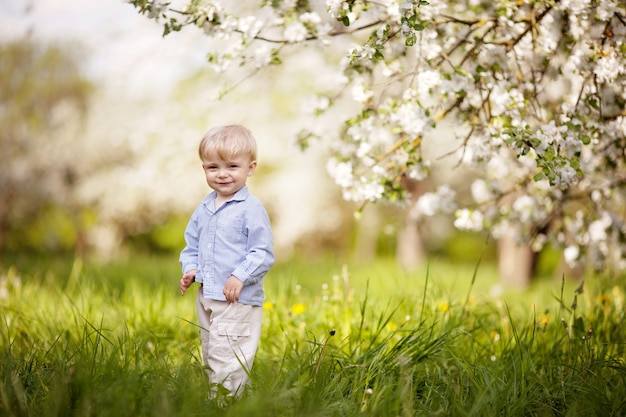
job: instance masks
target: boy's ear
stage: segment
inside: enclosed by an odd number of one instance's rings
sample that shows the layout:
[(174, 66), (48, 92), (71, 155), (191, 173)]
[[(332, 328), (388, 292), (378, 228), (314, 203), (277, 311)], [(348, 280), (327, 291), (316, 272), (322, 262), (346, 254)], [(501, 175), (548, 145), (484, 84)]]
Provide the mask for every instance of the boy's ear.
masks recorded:
[(252, 160), (249, 166), (249, 169), (248, 176), (251, 176), (254, 172), (257, 164), (256, 160)]

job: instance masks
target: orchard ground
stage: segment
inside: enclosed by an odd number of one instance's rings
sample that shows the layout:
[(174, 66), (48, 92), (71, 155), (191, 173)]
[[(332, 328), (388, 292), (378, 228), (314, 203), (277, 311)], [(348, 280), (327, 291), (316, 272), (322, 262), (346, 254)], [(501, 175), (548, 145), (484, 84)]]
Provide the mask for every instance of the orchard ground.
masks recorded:
[(487, 264), (465, 264), (435, 260), (414, 273), (405, 273), (390, 260), (380, 259), (355, 265), (330, 258), (314, 261), (293, 261), (278, 264), (267, 277), (263, 333), (260, 349), (252, 371), (253, 388), (236, 402), (227, 397), (207, 400), (209, 385), (202, 367), (193, 298), (177, 294), (179, 272), (175, 256), (134, 256), (126, 260), (104, 263), (78, 259), (22, 257), (3, 258), (0, 273), (0, 410), (3, 416), (194, 416), (204, 415), (301, 416), (540, 415), (623, 416), (626, 411), (624, 344), (624, 280), (620, 277), (588, 276), (584, 282), (544, 277), (526, 291), (493, 291), (498, 280), (495, 266)]

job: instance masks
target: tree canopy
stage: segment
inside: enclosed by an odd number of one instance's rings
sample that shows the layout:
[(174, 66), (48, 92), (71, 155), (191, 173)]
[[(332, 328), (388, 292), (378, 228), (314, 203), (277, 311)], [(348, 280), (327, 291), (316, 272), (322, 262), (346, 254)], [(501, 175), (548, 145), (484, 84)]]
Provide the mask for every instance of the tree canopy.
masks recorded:
[[(319, 93), (310, 111), (318, 115), (331, 111), (340, 98), (351, 98), (354, 111), (335, 132), (328, 169), (347, 200), (363, 203), (381, 201), (409, 202), (406, 181), (425, 181), (430, 174), (431, 162), (422, 151), (425, 141), (438, 142), (437, 126), (447, 120), (458, 145), (441, 151), (460, 165), (474, 168), (481, 174), (471, 182), (469, 199), (445, 184), (420, 196), (411, 208), (414, 216), (421, 219), (440, 213), (452, 213), (457, 229), (489, 232), (495, 239), (513, 230), (521, 242), (539, 251), (548, 243), (563, 249), (566, 260), (573, 265), (586, 259), (597, 269), (625, 265), (624, 185), (626, 181), (626, 5), (618, 0), (462, 1), (389, 0), (265, 1), (240, 5), (200, 0), (170, 2), (159, 0), (129, 0), (137, 11), (162, 23), (165, 35), (189, 26), (203, 30), (217, 45), (206, 52), (208, 63), (219, 72), (242, 66), (253, 72), (272, 65), (281, 65), (288, 50), (306, 45), (339, 52), (336, 62), (337, 84)], [(304, 127), (299, 136), (300, 144), (330, 132)]]

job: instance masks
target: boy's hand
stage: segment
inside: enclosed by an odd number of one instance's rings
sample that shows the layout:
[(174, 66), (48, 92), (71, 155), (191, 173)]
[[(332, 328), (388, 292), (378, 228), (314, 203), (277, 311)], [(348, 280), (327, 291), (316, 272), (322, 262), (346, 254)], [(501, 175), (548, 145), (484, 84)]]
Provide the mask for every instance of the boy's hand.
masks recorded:
[(231, 275), (227, 281), (223, 289), (223, 293), (226, 298), (226, 302), (233, 303), (239, 300), (240, 293), (244, 285), (243, 282), (233, 275)]
[(191, 285), (195, 280), (196, 273), (196, 269), (192, 269), (183, 274), (183, 275), (180, 281), (180, 290), (182, 296), (185, 292)]

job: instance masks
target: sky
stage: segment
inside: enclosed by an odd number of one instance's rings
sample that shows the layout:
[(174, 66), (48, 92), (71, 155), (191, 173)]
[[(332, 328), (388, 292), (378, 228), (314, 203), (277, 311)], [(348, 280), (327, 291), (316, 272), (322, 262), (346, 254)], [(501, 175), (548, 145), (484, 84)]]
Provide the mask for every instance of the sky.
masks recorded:
[(167, 91), (180, 78), (205, 64), (204, 57), (205, 51), (200, 47), (203, 36), (199, 31), (183, 31), (162, 37), (162, 29), (158, 23), (139, 14), (133, 6), (121, 0), (0, 0), (0, 36), (4, 41), (30, 33), (34, 39), (70, 44), (77, 42), (85, 47), (84, 69), (90, 78), (111, 88), (130, 93), (147, 94)]

